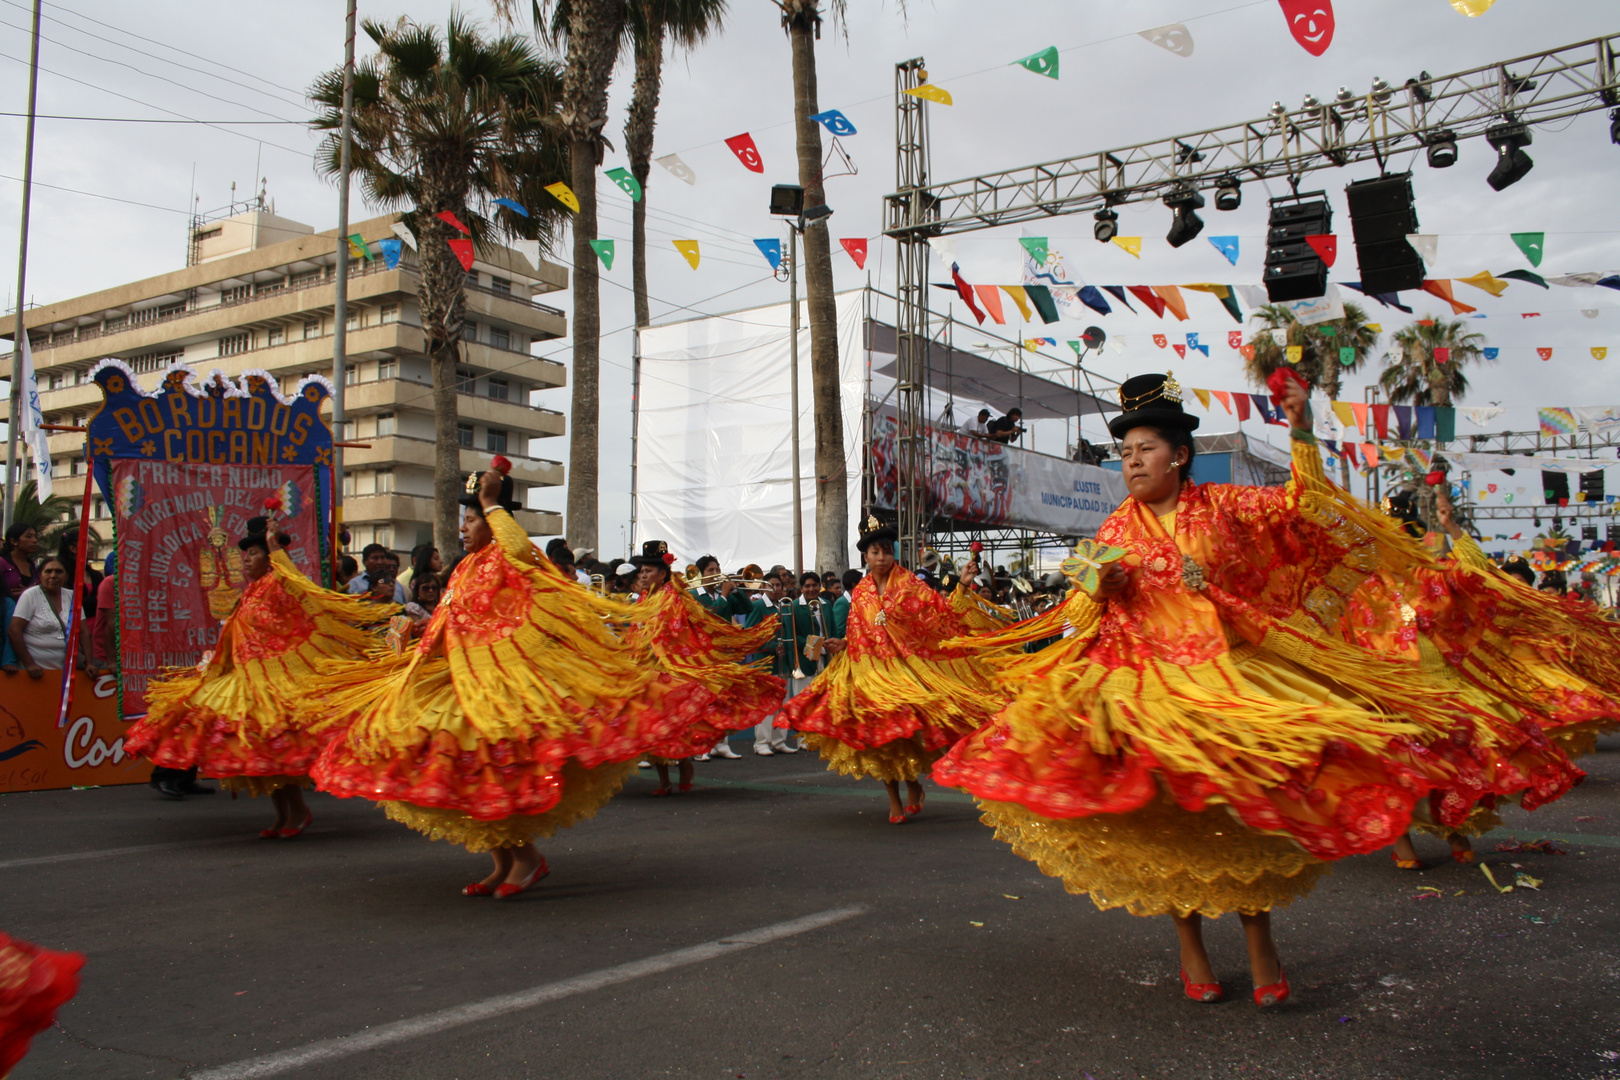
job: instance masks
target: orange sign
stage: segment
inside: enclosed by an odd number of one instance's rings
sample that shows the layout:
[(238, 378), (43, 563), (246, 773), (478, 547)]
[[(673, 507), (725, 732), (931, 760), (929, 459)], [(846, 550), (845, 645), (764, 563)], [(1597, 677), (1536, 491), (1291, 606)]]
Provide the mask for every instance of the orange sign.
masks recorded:
[(24, 673), (0, 674), (0, 792), (59, 789), (77, 786), (141, 783), (150, 778), (150, 762), (124, 753), (123, 737), (128, 725), (118, 718), (117, 680), (111, 675), (93, 677), (79, 671), (67, 723), (58, 728), (56, 721), (61, 694), (60, 672), (49, 672), (37, 681)]

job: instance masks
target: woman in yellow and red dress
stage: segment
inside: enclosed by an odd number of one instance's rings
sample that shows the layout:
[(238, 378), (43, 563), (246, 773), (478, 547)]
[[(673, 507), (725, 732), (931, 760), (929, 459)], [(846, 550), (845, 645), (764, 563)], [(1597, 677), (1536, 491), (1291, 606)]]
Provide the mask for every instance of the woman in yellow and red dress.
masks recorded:
[(1256, 1003), (1271, 1006), (1290, 993), (1271, 933), (1270, 911), (1308, 893), (1332, 860), (1383, 848), (1403, 834), (1421, 805), (1448, 826), (1460, 822), (1485, 795), (1521, 794), (1528, 805), (1558, 797), (1581, 775), (1520, 711), (1406, 657), (1380, 655), (1343, 640), (1347, 602), (1379, 567), (1384, 550), (1340, 508), (1309, 429), (1304, 388), (1292, 382), (1278, 392), (1294, 438), (1294, 475), (1284, 488), (1188, 483), (1196, 419), (1182, 411), (1179, 386), (1168, 375), (1135, 377), (1120, 387), (1123, 414), (1110, 422), (1131, 496), (1063, 568), (1077, 587), (1062, 607), (978, 643), (986, 649), (1067, 633), (1040, 653), (1001, 655), (998, 677), (1018, 695), (996, 719), (956, 746), (936, 768), (936, 778), (974, 794), (1001, 840), (1098, 906), (1175, 919), (1185, 993), (1198, 1002), (1223, 996), (1203, 944), (1201, 918), (1236, 911), (1245, 926)]
[[(776, 633), (776, 619), (770, 618), (753, 627), (739, 627), (706, 609), (671, 573), (672, 557), (664, 540), (649, 540), (631, 561), (637, 567), (638, 623), (627, 631), (627, 643), (655, 669), (680, 682), (693, 682), (710, 692), (713, 703), (672, 740), (648, 751), (661, 782), (652, 794), (660, 796), (691, 791), (694, 777), (693, 757), (722, 742), (731, 731), (752, 727), (780, 708), (785, 691), (784, 681), (754, 664), (744, 663), (746, 656), (763, 650)], [(670, 787), (669, 764), (678, 764), (678, 787)]]
[[(858, 543), (869, 571), (852, 592), (844, 638), (827, 643), (835, 655), (829, 666), (785, 706), (776, 726), (800, 731), (804, 745), (816, 750), (833, 772), (882, 780), (888, 791), (891, 823), (899, 824), (921, 811), (925, 794), (919, 780), (949, 747), (990, 718), (1006, 700), (992, 681), (990, 668), (966, 649), (942, 643), (969, 630), (947, 600), (895, 561), (896, 531), (870, 517)], [(908, 790), (902, 805), (899, 788), (903, 781)]]
[(524, 892), (549, 872), (533, 841), (590, 818), (620, 789), (639, 757), (655, 746), (666, 746), (713, 702), (711, 693), (694, 683), (678, 683), (642, 662), (609, 625), (637, 622), (635, 607), (601, 598), (539, 554), (514, 518), (513, 484), (500, 457), (464, 499), (463, 557), (419, 640), (403, 656), (384, 651), (319, 680), (307, 707), (328, 710), (348, 724), (345, 734), (330, 743), (312, 772), (320, 789), (341, 797), (360, 797), (381, 803), (389, 816), (427, 835), (493, 855), (493, 872), (462, 890), (468, 896), (512, 897)]
[(196, 766), (201, 775), (221, 778), (223, 788), (270, 795), (277, 816), (272, 826), (259, 832), (262, 838), (293, 838), (313, 821), (301, 790), (309, 784), (308, 772), (335, 729), (332, 717), (303, 714), (296, 706), (294, 689), (328, 665), (363, 657), (378, 639), (364, 628), (381, 620), (376, 606), (317, 586), (301, 573), (281, 547), (291, 539), (280, 533), (273, 540), (262, 531), (252, 531), (239, 542), (246, 585), (236, 607), (222, 625), (218, 643), (195, 668), (180, 670), (152, 683), (147, 693), (148, 714), (127, 731), (123, 748), (166, 768), (185, 769)]
[(32, 1037), (55, 1023), (57, 1010), (73, 998), (79, 987), (78, 973), (86, 961), (82, 954), (54, 952), (19, 940), (0, 932), (0, 1080), (4, 1079), (27, 1053)]

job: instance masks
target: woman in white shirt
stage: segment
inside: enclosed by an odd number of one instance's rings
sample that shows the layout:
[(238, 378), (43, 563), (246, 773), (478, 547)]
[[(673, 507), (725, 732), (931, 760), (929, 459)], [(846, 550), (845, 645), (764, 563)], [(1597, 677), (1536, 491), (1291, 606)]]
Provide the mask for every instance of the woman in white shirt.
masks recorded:
[(31, 678), (40, 679), (46, 670), (62, 670), (65, 664), (67, 637), (74, 609), (72, 591), (64, 587), (67, 577), (66, 568), (60, 559), (53, 556), (42, 561), (39, 568), (40, 583), (25, 590), (19, 598), (8, 627), (8, 636), (21, 665)]

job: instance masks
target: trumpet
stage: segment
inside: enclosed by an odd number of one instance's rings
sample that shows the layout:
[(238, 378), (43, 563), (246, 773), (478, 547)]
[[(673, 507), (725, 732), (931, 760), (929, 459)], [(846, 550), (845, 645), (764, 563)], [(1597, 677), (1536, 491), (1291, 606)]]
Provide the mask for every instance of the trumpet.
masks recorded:
[(605, 576), (601, 574), (590, 574), (590, 589), (603, 597), (607, 595), (606, 582)]
[(703, 575), (693, 570), (687, 572), (686, 579), (690, 588), (712, 588), (728, 581), (736, 583), (738, 587), (748, 591), (764, 591), (770, 587), (764, 580), (746, 578), (740, 574)]

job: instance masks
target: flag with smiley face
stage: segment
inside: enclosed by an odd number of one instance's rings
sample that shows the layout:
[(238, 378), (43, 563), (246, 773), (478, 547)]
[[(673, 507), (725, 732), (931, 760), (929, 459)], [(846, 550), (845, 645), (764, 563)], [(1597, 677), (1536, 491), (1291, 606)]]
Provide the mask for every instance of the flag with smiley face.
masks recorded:
[(1290, 31), (1298, 43), (1313, 56), (1322, 56), (1331, 44), (1335, 26), (1335, 18), (1330, 0), (1279, 0)]

